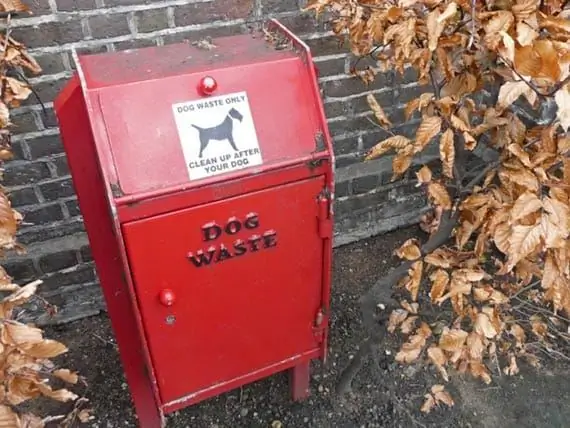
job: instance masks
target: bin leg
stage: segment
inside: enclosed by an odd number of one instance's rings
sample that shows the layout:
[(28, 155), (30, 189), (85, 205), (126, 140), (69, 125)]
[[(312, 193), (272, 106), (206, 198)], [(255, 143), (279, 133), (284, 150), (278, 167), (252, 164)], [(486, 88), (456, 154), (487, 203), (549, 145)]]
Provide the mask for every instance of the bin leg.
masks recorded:
[(289, 378), (290, 386), (292, 397), (294, 401), (301, 401), (309, 396), (310, 374), (310, 361), (306, 361), (294, 367), (289, 370)]

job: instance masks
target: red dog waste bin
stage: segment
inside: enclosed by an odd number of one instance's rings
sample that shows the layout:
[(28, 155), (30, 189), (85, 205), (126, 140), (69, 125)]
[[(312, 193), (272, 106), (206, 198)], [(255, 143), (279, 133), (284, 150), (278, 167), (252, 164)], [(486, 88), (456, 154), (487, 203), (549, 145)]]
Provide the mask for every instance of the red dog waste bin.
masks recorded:
[(311, 54), (307, 46), (274, 19), (260, 32), (218, 39), (207, 45), (188, 43), (74, 57), (77, 71), (54, 103), (61, 134), (102, 289), (141, 427), (164, 427), (164, 415), (194, 403), (281, 371), (290, 370), (293, 398), (300, 399), (309, 393), (309, 362), (326, 356), (332, 247), (333, 153)]

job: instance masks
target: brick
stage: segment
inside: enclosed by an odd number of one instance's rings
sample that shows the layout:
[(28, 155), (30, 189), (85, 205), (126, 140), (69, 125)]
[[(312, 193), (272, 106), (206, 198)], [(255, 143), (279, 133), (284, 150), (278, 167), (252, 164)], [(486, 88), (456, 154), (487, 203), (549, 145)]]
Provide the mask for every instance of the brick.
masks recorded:
[(34, 85), (34, 94), (30, 95), (27, 100), (22, 103), (22, 105), (31, 105), (38, 104), (38, 98), (44, 104), (52, 101), (61, 91), (67, 82), (67, 79), (61, 79), (52, 81), (41, 82)]
[(297, 0), (261, 0), (262, 9), (264, 13), (276, 13), (292, 11), (296, 11), (300, 9)]
[(31, 186), (19, 189), (15, 190), (11, 190), (8, 195), (9, 198), (13, 207), (18, 207), (20, 206), (38, 204), (38, 199), (34, 190)]
[(361, 156), (357, 154), (350, 154), (352, 155), (343, 156), (339, 156), (335, 157), (335, 168), (338, 169), (357, 163), (362, 161)]
[[(43, 76), (47, 75), (52, 74), (60, 73), (65, 71), (65, 64), (63, 59), (68, 53), (53, 53), (51, 54), (35, 54), (34, 58), (38, 63), (42, 70), (40, 74)], [(33, 77), (38, 75), (30, 73), (28, 70), (24, 70), (27, 77)]]
[(403, 74), (398, 73), (397, 82), (400, 84), (406, 84), (413, 83), (418, 81), (419, 75), (417, 71), (413, 68), (412, 67), (408, 67), (404, 70)]
[(164, 44), (166, 44), (197, 41), (206, 37), (210, 37), (214, 39), (214, 44), (216, 38), (247, 33), (248, 29), (245, 25), (234, 25), (230, 26), (208, 28), (204, 30), (190, 31), (186, 31), (163, 36)]
[(67, 222), (54, 225), (49, 225), (38, 227), (28, 227), (20, 229), (18, 236), (21, 243), (25, 245), (28, 245), (32, 243), (37, 243), (56, 238), (58, 238), (85, 231), (83, 223), (77, 220)]
[(53, 109), (49, 108), (44, 112), (40, 112), (40, 116), (42, 120), (43, 124), (46, 129), (52, 128), (56, 128), (58, 127), (58, 123), (57, 118)]
[[(278, 20), (294, 33), (304, 39), (303, 35), (314, 33), (320, 33), (328, 31), (330, 28), (328, 21), (321, 19), (315, 19), (314, 15), (308, 14), (303, 14), (301, 15), (297, 14), (293, 16), (282, 17)], [(287, 3), (285, 0), (283, 3)]]
[(355, 137), (343, 138), (341, 139), (333, 137), (333, 148), (336, 156), (351, 154), (349, 153), (355, 153), (359, 151), (358, 142), (358, 136), (353, 136)]
[(157, 0), (105, 0), (105, 6), (109, 7), (118, 6), (140, 5), (145, 4), (150, 4), (155, 2)]
[(330, 55), (343, 53), (347, 53), (349, 52), (347, 48), (337, 36), (326, 36), (307, 40), (304, 40), (311, 50), (312, 56)]
[(72, 12), (78, 10), (87, 10), (96, 8), (96, 4), (95, 0), (57, 0), (57, 7), (58, 11), (63, 11)]
[(51, 223), (55, 221), (59, 221), (63, 220), (63, 214), (61, 208), (59, 204), (52, 204), (36, 208), (21, 210), (24, 217), (24, 222), (29, 223), (33, 225), (43, 225)]
[(389, 73), (382, 74), (378, 74), (374, 82), (366, 86), (360, 79), (354, 77), (329, 81), (323, 84), (323, 89), (327, 97), (345, 97), (363, 92), (371, 91), (393, 86), (393, 76)]
[(370, 132), (362, 134), (362, 147), (363, 151), (367, 151), (381, 141), (391, 136), (388, 132), (381, 130), (375, 130)]
[(46, 255), (39, 259), (38, 263), (40, 270), (44, 273), (49, 273), (58, 271), (67, 268), (71, 267), (77, 264), (78, 262), (75, 251), (71, 250), (65, 250)]
[(30, 151), (32, 158), (35, 159), (49, 156), (60, 153), (63, 153), (63, 146), (60, 139), (58, 135), (49, 135), (32, 139), (27, 141)]
[(130, 31), (127, 20), (127, 14), (102, 14), (89, 18), (89, 24), (92, 37), (96, 39), (109, 38), (130, 34)]
[(27, 280), (34, 279), (37, 275), (32, 259), (25, 259), (23, 260), (16, 260), (4, 262), (3, 261), (2, 265), (8, 273), (14, 280), (17, 283), (23, 282)]
[(11, 119), (14, 125), (12, 129), (14, 134), (15, 135), (23, 133), (33, 132), (38, 131), (38, 128), (35, 121), (35, 115), (31, 112), (27, 112), (20, 114), (16, 115), (12, 115)]
[(14, 186), (31, 184), (50, 177), (50, 172), (45, 162), (37, 162), (33, 163), (27, 162), (11, 162), (6, 165), (4, 176), (4, 184), (7, 186)]
[(38, 1), (36, 0), (31, 2), (25, 3), (30, 7), (32, 14), (33, 12), (33, 16), (38, 16), (53, 13), (50, 7), (49, 2), (50, 1)]
[(151, 32), (163, 29), (168, 28), (167, 8), (161, 9), (153, 9), (135, 12), (135, 20), (136, 18), (138, 32)]
[[(91, 54), (104, 53), (108, 51), (107, 48), (106, 43), (102, 43), (100, 44), (93, 45), (86, 47), (78, 48), (76, 49), (78, 55), (86, 55)], [(76, 69), (75, 63), (72, 60), (70, 63), (72, 70)]]
[(96, 280), (94, 270), (91, 265), (77, 265), (77, 269), (73, 270), (70, 272), (59, 272), (54, 274), (49, 277), (44, 279), (44, 283), (41, 289), (45, 291), (50, 290), (56, 290), (62, 287), (91, 283)]
[(351, 115), (352, 113), (349, 107), (350, 107), (348, 103), (340, 102), (334, 102), (332, 103), (328, 103), (324, 104), (325, 111), (327, 118), (332, 118), (340, 116)]
[(341, 120), (329, 123), (329, 128), (331, 135), (336, 136), (344, 134), (347, 132), (362, 131), (370, 129), (373, 129), (374, 125), (365, 117), (358, 117), (345, 120)]
[(18, 160), (29, 160), (29, 157), (24, 150), (25, 145), (26, 147), (26, 142), (21, 140), (19, 141), (12, 142), (11, 146), (11, 150), (13, 155), (13, 159)]
[(340, 198), (346, 196), (350, 194), (349, 183), (348, 181), (346, 181), (339, 183), (335, 183), (335, 197)]
[(345, 75), (345, 58), (339, 58), (335, 59), (315, 62), (320, 77), (330, 76), (337, 75)]
[(384, 191), (379, 191), (372, 193), (367, 193), (361, 196), (353, 198), (351, 204), (352, 210), (356, 211), (367, 210), (375, 206), (385, 203), (389, 201), (388, 196), (388, 192)]
[(70, 20), (63, 22), (51, 22), (42, 24), (35, 26), (18, 27), (13, 30), (12, 35), (15, 39), (24, 44), (29, 48), (34, 48), (46, 46), (55, 46), (80, 41), (84, 38), (80, 21), (78, 20)]
[(82, 261), (85, 262), (92, 261), (93, 259), (90, 246), (88, 245), (84, 245), (80, 250), (80, 256)]
[(54, 165), (57, 172), (57, 176), (61, 177), (66, 176), (70, 174), (69, 167), (66, 156), (60, 156), (53, 159), (52, 160), (52, 164)]
[(431, 87), (415, 85), (407, 86), (398, 87), (397, 92), (398, 90), (397, 102), (402, 105), (407, 103), (412, 100), (418, 97), (424, 92), (433, 92)]
[(176, 26), (184, 26), (210, 23), (213, 21), (224, 21), (240, 19), (245, 19), (254, 11), (254, 0), (215, 0), (205, 3), (198, 3), (176, 6), (174, 12), (174, 20)]
[(378, 187), (379, 181), (379, 176), (369, 176), (365, 177), (362, 177), (352, 180), (352, 190), (353, 194), (359, 194), (366, 193)]
[(115, 43), (114, 45), (116, 50), (119, 51), (131, 49), (135, 49), (147, 47), (156, 46), (157, 44), (156, 39), (132, 39), (134, 40), (129, 40)]
[(65, 204), (71, 218), (72, 217), (76, 217), (81, 215), (81, 213), (79, 207), (78, 202), (76, 199), (69, 201), (68, 200)]
[(67, 197), (75, 196), (75, 193), (72, 182), (70, 178), (65, 179), (56, 181), (43, 184), (40, 185), (40, 190), (42, 194), (46, 200), (55, 200)]

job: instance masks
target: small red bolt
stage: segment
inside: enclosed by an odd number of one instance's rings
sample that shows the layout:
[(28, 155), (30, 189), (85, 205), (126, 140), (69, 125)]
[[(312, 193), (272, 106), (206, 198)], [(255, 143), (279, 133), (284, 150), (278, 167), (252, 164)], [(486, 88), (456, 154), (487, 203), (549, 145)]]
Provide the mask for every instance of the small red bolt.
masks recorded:
[(215, 79), (213, 77), (209, 76), (204, 76), (200, 81), (199, 88), (203, 95), (210, 95), (216, 91), (217, 87), (217, 83)]
[(165, 289), (160, 292), (159, 299), (162, 305), (167, 306), (172, 306), (175, 302), (176, 298), (174, 293), (173, 291), (169, 289)]

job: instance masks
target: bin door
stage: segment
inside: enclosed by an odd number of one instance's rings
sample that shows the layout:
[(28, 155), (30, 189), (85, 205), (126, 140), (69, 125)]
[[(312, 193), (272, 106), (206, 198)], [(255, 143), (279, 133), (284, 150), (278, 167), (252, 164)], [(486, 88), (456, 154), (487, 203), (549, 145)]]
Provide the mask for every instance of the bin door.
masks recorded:
[[(199, 391), (211, 388), (319, 348), (312, 329), (322, 301), (323, 242), (318, 233), (317, 197), (326, 185), (323, 177), (317, 177), (167, 214), (127, 223), (123, 230), (132, 274), (163, 404)], [(164, 306), (168, 299), (172, 300), (172, 306)], [(173, 292), (166, 296), (165, 289)]]

